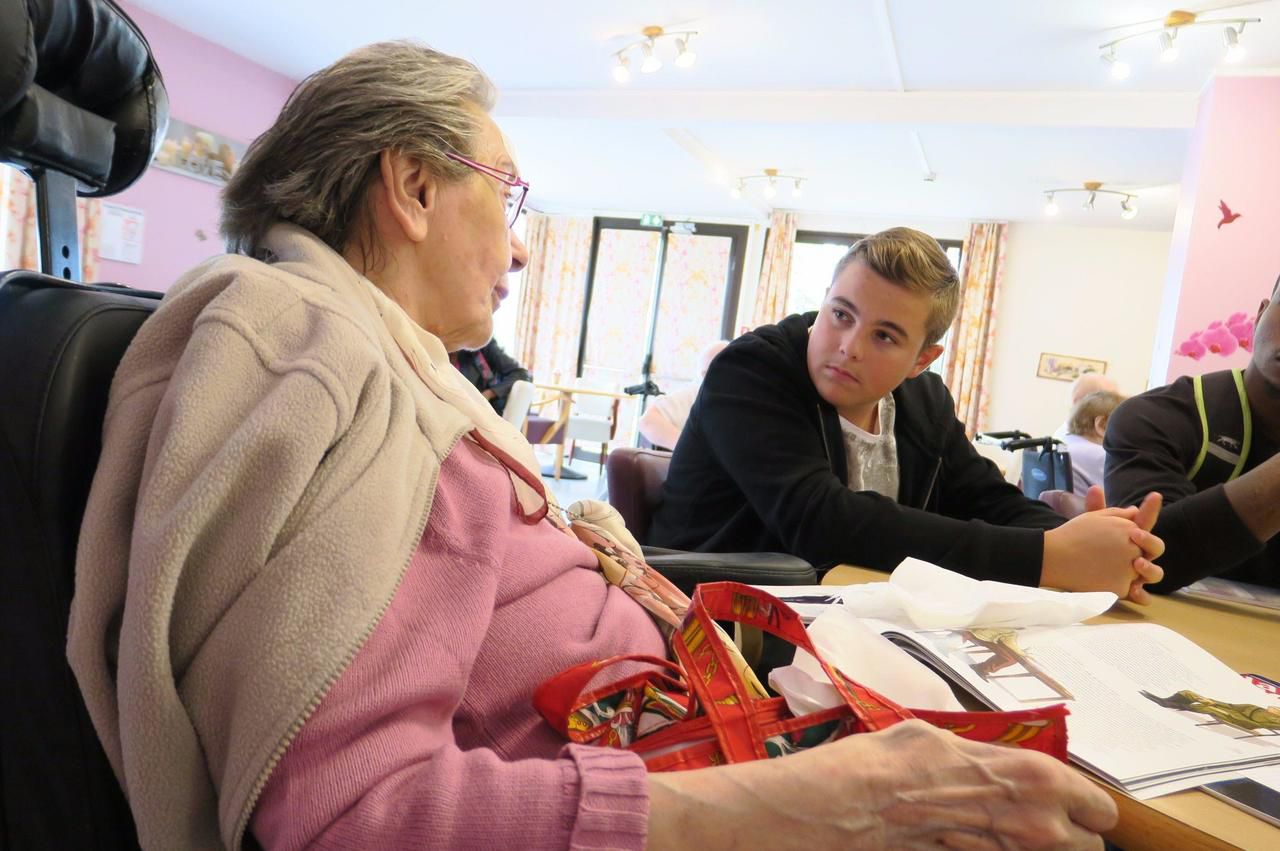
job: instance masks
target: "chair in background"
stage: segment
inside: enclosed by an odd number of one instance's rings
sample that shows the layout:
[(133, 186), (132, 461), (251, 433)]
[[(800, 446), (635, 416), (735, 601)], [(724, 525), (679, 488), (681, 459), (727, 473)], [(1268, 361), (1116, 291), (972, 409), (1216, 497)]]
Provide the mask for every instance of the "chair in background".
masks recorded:
[[(531, 398), (522, 429), (528, 441), (536, 446), (556, 445), (556, 456), (552, 469), (555, 480), (560, 480), (563, 468), (565, 436), (568, 412), (559, 392), (540, 399)], [(553, 416), (537, 412), (556, 402), (560, 403)], [(543, 475), (548, 474), (544, 466)]]
[(714, 553), (688, 552), (645, 546), (653, 516), (661, 502), (662, 488), (668, 473), (671, 452), (621, 447), (610, 452), (607, 462), (608, 499), (622, 517), (629, 531), (642, 544), (646, 561), (689, 595), (698, 583), (731, 580), (760, 585), (809, 585), (817, 583), (816, 571), (809, 563), (795, 556), (777, 553)]
[(1053, 489), (1043, 491), (1039, 494), (1038, 499), (1049, 505), (1052, 509), (1067, 519), (1073, 518), (1084, 512), (1085, 508), (1084, 498), (1070, 491)]
[(653, 515), (660, 504), (662, 488), (668, 473), (672, 452), (653, 449), (628, 448), (616, 448), (608, 461), (608, 500), (618, 511), (632, 535), (643, 544), (647, 539)]
[(0, 847), (7, 849), (82, 848), (105, 849), (138, 848), (136, 833), (127, 804), (90, 721), (65, 655), (79, 526), (99, 454), (102, 423), (113, 372), (136, 331), (158, 304), (160, 294), (131, 291), (115, 285), (81, 285), (75, 196), (107, 196), (129, 187), (144, 171), (163, 137), (169, 114), (165, 88), (146, 41), (130, 20), (110, 0), (0, 0), (0, 162), (18, 166), (35, 180), (42, 273), (13, 270), (0, 275), (0, 397), (0, 624)]
[(566, 426), (566, 439), (570, 441), (570, 462), (575, 459), (577, 441), (597, 443), (601, 445), (599, 463), (602, 472), (609, 453), (608, 446), (616, 434), (618, 423), (619, 399), (582, 393), (577, 393), (573, 395), (572, 408)]
[(512, 386), (508, 394), (502, 417), (523, 432), (525, 427), (525, 421), (534, 398), (535, 388), (531, 382), (523, 380), (517, 380)]

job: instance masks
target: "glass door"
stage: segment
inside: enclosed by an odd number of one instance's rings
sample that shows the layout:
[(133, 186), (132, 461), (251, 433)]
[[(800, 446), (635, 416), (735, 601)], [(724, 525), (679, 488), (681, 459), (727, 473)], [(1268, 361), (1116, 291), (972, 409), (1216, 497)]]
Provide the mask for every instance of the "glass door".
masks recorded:
[[(666, 393), (697, 380), (698, 352), (711, 341), (731, 336), (736, 313), (748, 227), (680, 222), (643, 228), (633, 220), (597, 219), (577, 372), (583, 384), (616, 390), (652, 379)], [(634, 441), (634, 423), (642, 409), (640, 396), (622, 403), (617, 441), (623, 446)]]

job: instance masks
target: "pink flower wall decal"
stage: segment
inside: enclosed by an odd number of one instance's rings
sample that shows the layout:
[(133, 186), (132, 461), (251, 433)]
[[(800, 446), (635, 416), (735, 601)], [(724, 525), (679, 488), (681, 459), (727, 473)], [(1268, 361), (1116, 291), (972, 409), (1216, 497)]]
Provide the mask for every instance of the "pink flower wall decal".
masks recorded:
[(1219, 321), (1211, 324), (1200, 338), (1209, 351), (1218, 354), (1225, 356), (1233, 354), (1239, 347), (1239, 342), (1236, 336)]
[(1226, 321), (1227, 328), (1236, 338), (1240, 347), (1246, 351), (1252, 351), (1252, 338), (1254, 327), (1254, 319), (1243, 312), (1238, 312), (1232, 314)]
[(1238, 311), (1231, 314), (1224, 320), (1211, 321), (1204, 330), (1194, 332), (1176, 348), (1174, 355), (1200, 360), (1207, 354), (1211, 353), (1227, 357), (1239, 350), (1248, 352), (1252, 351), (1252, 338), (1254, 330), (1254, 318), (1244, 311)]
[(1189, 339), (1182, 342), (1179, 346), (1175, 354), (1179, 356), (1189, 357), (1195, 360), (1200, 360), (1205, 354), (1207, 350), (1205, 345), (1200, 340), (1201, 332), (1197, 331), (1192, 333)]

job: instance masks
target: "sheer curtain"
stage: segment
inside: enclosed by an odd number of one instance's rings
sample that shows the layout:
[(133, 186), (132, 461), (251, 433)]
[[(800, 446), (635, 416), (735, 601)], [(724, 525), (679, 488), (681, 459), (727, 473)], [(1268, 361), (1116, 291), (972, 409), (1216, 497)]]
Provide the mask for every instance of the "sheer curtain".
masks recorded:
[(516, 324), (516, 340), (520, 362), (542, 381), (552, 381), (557, 372), (564, 381), (575, 375), (587, 273), (590, 257), (593, 220), (588, 217), (553, 216), (529, 212), (525, 240), (530, 256), (530, 262), (523, 272)]
[[(36, 201), (34, 184), (22, 171), (0, 164), (0, 271), (15, 269), (39, 270), (39, 245), (36, 221)], [(82, 271), (80, 280), (90, 282), (96, 280), (99, 260), (98, 246), (101, 209), (98, 199), (77, 199), (77, 213)]]
[(785, 210), (774, 210), (771, 215), (769, 229), (753, 313), (753, 327), (777, 322), (786, 315), (792, 262), (792, 256), (796, 233), (795, 212)]
[(951, 331), (949, 350), (944, 371), (944, 380), (955, 400), (958, 418), (963, 422), (970, 437), (985, 428), (989, 401), (988, 377), (995, 340), (999, 296), (1003, 274), (1008, 223), (984, 222), (972, 224), (964, 250), (963, 268), (960, 275), (961, 297), (957, 317)]

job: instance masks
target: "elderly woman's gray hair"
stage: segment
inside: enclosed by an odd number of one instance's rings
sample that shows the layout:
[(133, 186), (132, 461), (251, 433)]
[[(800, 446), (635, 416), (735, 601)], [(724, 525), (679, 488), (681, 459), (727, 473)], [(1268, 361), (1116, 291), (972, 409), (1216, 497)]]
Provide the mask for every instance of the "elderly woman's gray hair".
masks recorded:
[(1069, 434), (1084, 436), (1095, 434), (1097, 417), (1102, 417), (1106, 420), (1125, 398), (1114, 392), (1102, 390), (1085, 395), (1072, 409), (1067, 422)]
[(480, 128), (479, 112), (491, 109), (496, 95), (491, 81), (473, 64), (410, 41), (369, 44), (303, 80), (291, 95), (273, 126), (253, 142), (222, 194), (223, 210), (220, 227), (231, 251), (253, 254), (268, 228), (277, 221), (288, 221), (307, 229), (340, 253), (356, 238), (366, 259), (377, 249), (370, 243), (363, 213), (367, 189), (378, 172), (381, 151), (399, 151), (417, 158), (447, 179), (460, 179), (470, 170), (446, 157), (446, 151), (470, 157)]

